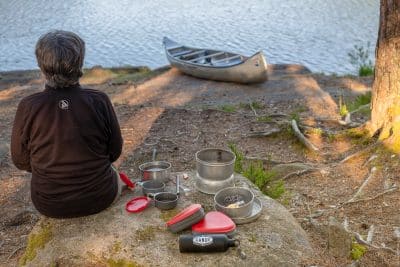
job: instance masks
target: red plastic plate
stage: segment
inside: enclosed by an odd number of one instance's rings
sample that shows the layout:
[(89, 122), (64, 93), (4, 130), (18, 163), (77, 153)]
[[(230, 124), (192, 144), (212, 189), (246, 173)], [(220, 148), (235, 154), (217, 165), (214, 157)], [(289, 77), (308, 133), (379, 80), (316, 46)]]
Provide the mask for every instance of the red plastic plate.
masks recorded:
[(166, 223), (168, 227), (169, 226), (175, 224), (184, 220), (191, 216), (200, 210), (203, 207), (199, 204), (192, 204), (183, 210)]
[(232, 219), (223, 213), (216, 211), (210, 211), (212, 212), (208, 212), (202, 220), (192, 226), (192, 231), (198, 233), (228, 233), (234, 231), (236, 228), (236, 226)]
[(130, 200), (126, 205), (126, 211), (131, 212), (138, 212), (142, 211), (149, 205), (150, 201), (150, 199), (144, 196), (140, 197), (137, 197)]

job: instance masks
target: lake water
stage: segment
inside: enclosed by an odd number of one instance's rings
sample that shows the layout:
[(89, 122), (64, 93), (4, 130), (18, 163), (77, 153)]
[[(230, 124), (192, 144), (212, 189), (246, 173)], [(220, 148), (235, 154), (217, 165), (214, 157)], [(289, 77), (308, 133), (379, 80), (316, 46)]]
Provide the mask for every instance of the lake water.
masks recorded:
[(85, 67), (96, 65), (109, 66), (132, 65), (146, 65), (154, 68), (167, 64), (161, 41), (164, 35), (188, 45), (225, 50), (250, 55), (259, 50), (263, 50), (269, 63), (298, 63), (306, 65), (313, 71), (324, 72), (348, 73), (354, 71), (354, 67), (350, 64), (347, 53), (357, 45), (366, 47), (371, 42), (370, 54), (373, 59), (378, 30), (379, 8), (379, 0), (249, 0), (245, 1), (237, 0), (224, 1), (220, 0), (121, 0), (117, 1), (107, 0), (66, 0), (62, 1), (50, 0), (16, 0), (10, 1), (0, 0), (0, 70), (32, 69), (37, 67), (34, 55), (34, 46), (40, 35), (51, 29), (62, 29), (76, 32), (85, 40), (87, 47)]

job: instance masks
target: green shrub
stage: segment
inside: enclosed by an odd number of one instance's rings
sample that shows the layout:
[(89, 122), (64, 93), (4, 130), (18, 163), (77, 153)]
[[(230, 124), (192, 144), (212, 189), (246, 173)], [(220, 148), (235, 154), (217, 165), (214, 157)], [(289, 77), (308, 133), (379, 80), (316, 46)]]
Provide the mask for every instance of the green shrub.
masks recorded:
[(358, 242), (354, 242), (352, 243), (351, 254), (351, 258), (354, 260), (358, 260), (366, 253), (367, 249), (366, 247), (362, 245), (357, 243)]
[(269, 185), (267, 187), (264, 191), (265, 194), (274, 199), (276, 199), (280, 197), (281, 195), (285, 193), (285, 189), (284, 182), (283, 180), (280, 180), (273, 182)]
[(368, 41), (366, 49), (362, 46), (355, 45), (353, 49), (348, 54), (350, 61), (350, 63), (358, 69), (358, 72), (359, 76), (368, 76), (373, 74), (374, 72), (374, 67), (369, 57), (370, 55), (370, 41), (369, 43)]
[(242, 160), (243, 162), (244, 157), (243, 153), (239, 151), (234, 143), (229, 143), (228, 146), (233, 153), (235, 154), (236, 158), (234, 165), (234, 171), (238, 173), (242, 173), (243, 169)]

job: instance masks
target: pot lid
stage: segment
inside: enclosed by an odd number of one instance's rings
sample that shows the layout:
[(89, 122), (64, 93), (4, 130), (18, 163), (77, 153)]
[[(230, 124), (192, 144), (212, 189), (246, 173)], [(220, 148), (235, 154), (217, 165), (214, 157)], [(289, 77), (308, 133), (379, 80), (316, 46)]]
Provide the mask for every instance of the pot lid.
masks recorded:
[(142, 211), (149, 205), (150, 201), (146, 196), (140, 196), (142, 197), (137, 197), (130, 200), (126, 205), (126, 211), (131, 212), (138, 212)]
[(236, 228), (236, 226), (232, 219), (223, 213), (218, 211), (210, 211), (212, 212), (208, 212), (202, 220), (192, 226), (192, 231), (198, 233), (228, 233), (234, 231)]
[(194, 214), (199, 211), (202, 207), (200, 204), (192, 204), (180, 212), (165, 224), (167, 224), (167, 226), (170, 226), (177, 223), (182, 221), (186, 219)]

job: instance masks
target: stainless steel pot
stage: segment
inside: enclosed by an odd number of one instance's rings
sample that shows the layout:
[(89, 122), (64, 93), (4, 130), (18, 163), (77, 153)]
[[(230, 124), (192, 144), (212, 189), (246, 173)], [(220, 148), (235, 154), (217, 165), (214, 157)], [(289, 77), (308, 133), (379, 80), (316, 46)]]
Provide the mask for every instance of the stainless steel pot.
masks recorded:
[(157, 161), (155, 160), (156, 154), (156, 149), (154, 149), (153, 152), (152, 161), (141, 164), (139, 167), (140, 172), (142, 177), (142, 181), (152, 180), (156, 180), (160, 181), (164, 183), (168, 182), (170, 178), (171, 168), (171, 163), (164, 161)]
[(141, 173), (143, 182), (144, 181), (149, 180), (157, 180), (165, 183), (169, 181), (170, 177), (171, 168), (171, 164), (169, 162), (163, 161), (151, 161), (153, 162), (148, 162), (144, 163), (139, 166), (139, 169)]
[(156, 180), (148, 180), (137, 184), (141, 185), (143, 194), (146, 195), (150, 193), (154, 193), (163, 192), (165, 189), (165, 185), (163, 182)]
[(210, 148), (201, 150), (196, 153), (196, 161), (197, 171), (200, 177), (211, 180), (225, 180), (232, 176), (234, 170), (235, 154), (230, 151), (221, 149), (214, 148)]
[(230, 151), (222, 149), (214, 148), (209, 148), (198, 151), (195, 156), (196, 160), (197, 173), (196, 180), (196, 186), (199, 191), (210, 194), (214, 194), (222, 188), (229, 187), (234, 185), (234, 178), (233, 171), (234, 173), (235, 154)]
[(238, 187), (229, 187), (221, 190), (216, 193), (214, 197), (215, 210), (225, 213), (228, 216), (232, 218), (243, 218), (251, 215), (253, 208), (254, 199), (254, 195), (252, 191), (246, 188)]

